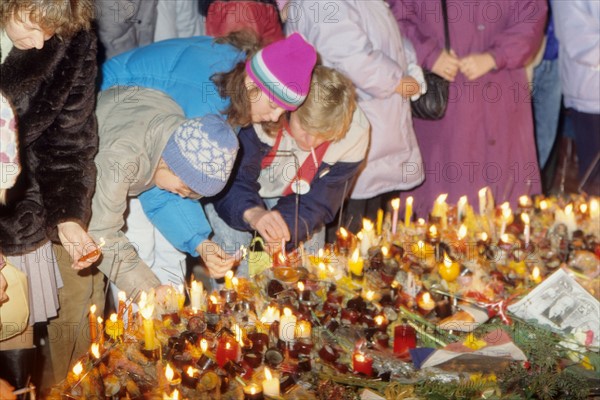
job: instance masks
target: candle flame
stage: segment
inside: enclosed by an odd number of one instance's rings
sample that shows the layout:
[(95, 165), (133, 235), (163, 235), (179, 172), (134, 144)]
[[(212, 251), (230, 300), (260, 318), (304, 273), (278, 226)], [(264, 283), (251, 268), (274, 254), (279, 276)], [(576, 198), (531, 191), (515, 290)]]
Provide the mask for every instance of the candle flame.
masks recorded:
[(83, 366), (81, 361), (78, 361), (75, 365), (72, 370), (76, 377), (79, 377), (83, 370)]
[(194, 291), (199, 290), (203, 289), (202, 288), (197, 281), (195, 281), (195, 280), (191, 282), (191, 289)]
[(225, 347), (228, 351), (231, 347), (231, 344), (228, 340), (225, 344)]
[(365, 293), (365, 299), (369, 301), (371, 301), (373, 300), (375, 296), (375, 292), (371, 290), (370, 290)]
[(154, 310), (154, 305), (152, 301), (150, 301), (149, 297), (145, 291), (142, 291), (138, 305), (141, 314), (142, 314), (143, 318), (147, 320), (151, 318)]
[(588, 207), (587, 203), (581, 203), (579, 209), (580, 207), (580, 211), (583, 215), (584, 214), (587, 212), (588, 208)]
[(318, 251), (318, 258), (320, 259), (324, 257), (324, 249), (322, 248), (321, 247)]
[(93, 343), (91, 346), (90, 350), (95, 359), (99, 359), (100, 357), (100, 353), (99, 344), (97, 343)]
[(373, 222), (368, 219), (364, 218), (363, 219), (363, 229), (365, 232), (369, 232), (373, 230), (374, 226)]
[(95, 313), (97, 309), (96, 305), (94, 304), (90, 306), (90, 312), (91, 314), (95, 314)]
[(500, 238), (501, 241), (505, 243), (509, 243), (510, 242), (510, 238), (508, 234), (502, 234)]
[(533, 280), (538, 280), (540, 277), (540, 271), (539, 267), (535, 266), (533, 270), (532, 271), (532, 276)]
[(591, 198), (589, 207), (590, 211), (590, 214), (597, 214), (600, 209), (600, 204), (598, 199), (592, 199)]
[(271, 371), (270, 372), (269, 368), (265, 367), (264, 371), (265, 379), (265, 380), (269, 381), (273, 379), (273, 377)]
[(529, 205), (530, 202), (529, 197), (530, 196), (524, 195), (523, 195), (519, 197), (518, 201), (520, 206), (523, 207)]
[(340, 227), (339, 231), (341, 236), (342, 236), (342, 238), (346, 239), (348, 237), (348, 233), (346, 229), (344, 227)]
[(211, 303), (216, 304), (218, 303), (218, 300), (215, 295), (210, 295), (209, 300), (210, 298)]
[(400, 198), (396, 198), (391, 201), (391, 205), (394, 210), (398, 210), (400, 205)]
[(195, 373), (197, 370), (195, 369), (191, 366), (189, 366), (186, 371), (186, 372), (188, 376), (193, 378)]
[(522, 213), (521, 215), (521, 219), (525, 225), (529, 225), (530, 223), (530, 219), (528, 214), (526, 213)]
[(388, 256), (389, 252), (389, 250), (387, 246), (382, 246), (381, 251), (383, 256), (386, 257)]
[(480, 189), (478, 193), (479, 197), (481, 197), (485, 196), (487, 191), (487, 187), (483, 187), (485, 188)]
[(437, 197), (436, 202), (436, 203), (441, 204), (445, 203), (448, 196), (448, 195), (446, 192), (445, 194), (441, 194)]
[(421, 226), (425, 225), (425, 220), (422, 218), (418, 218), (417, 223), (417, 224)]
[(547, 200), (541, 200), (539, 206), (542, 211), (544, 211), (548, 208), (548, 204)]
[(464, 239), (467, 235), (467, 229), (466, 225), (462, 224), (461, 225), (458, 232), (458, 239), (460, 240)]
[(124, 302), (126, 301), (126, 293), (123, 291), (119, 291), (118, 294), (118, 300)]
[(249, 390), (249, 394), (253, 395), (258, 393), (258, 388), (257, 386), (253, 384), (254, 385), (250, 385)]
[(422, 299), (424, 303), (431, 303), (432, 299), (431, 300), (431, 296), (429, 292), (425, 292), (423, 295)]
[(365, 356), (361, 353), (356, 353), (354, 357), (357, 362), (364, 362), (365, 360)]
[(566, 215), (568, 215), (572, 214), (573, 210), (573, 204), (569, 204), (565, 207), (565, 211), (564, 211)]
[(266, 323), (271, 323), (274, 321), (279, 319), (279, 311), (276, 307), (272, 306), (268, 306), (266, 310), (261, 318), (261, 322)]
[(451, 267), (453, 262), (451, 258), (444, 252), (444, 258), (443, 262), (446, 268), (450, 268)]
[(459, 199), (458, 203), (457, 204), (461, 206), (464, 206), (467, 202), (467, 196), (461, 196)]
[(181, 294), (185, 293), (184, 289), (184, 285), (183, 284), (179, 284), (177, 287), (179, 293)]
[(298, 289), (301, 293), (302, 292), (305, 290), (304, 284), (302, 282), (298, 282)]
[(165, 375), (166, 379), (170, 382), (172, 382), (174, 377), (174, 371), (170, 364), (168, 362), (165, 369)]
[(103, 322), (103, 318), (101, 317), (97, 317), (97, 322), (100, 324), (104, 323)]
[(207, 353), (206, 352), (208, 348), (208, 343), (206, 339), (201, 339), (200, 346), (203, 353)]
[(112, 313), (109, 318), (109, 319), (111, 322), (116, 323), (118, 318), (116, 313)]
[(292, 316), (292, 312), (290, 308), (286, 307), (285, 307), (283, 312), (284, 314), (284, 316), (288, 317)]
[(232, 278), (232, 284), (235, 289), (238, 286), (239, 282), (238, 278), (237, 277), (233, 277), (235, 278)]
[(480, 236), (482, 241), (487, 241), (488, 239), (488, 234), (486, 232), (482, 232)]
[(234, 274), (232, 270), (231, 270), (227, 271), (227, 272), (225, 276), (226, 279), (232, 279)]
[(406, 199), (406, 205), (408, 206), (412, 206), (413, 202), (413, 198), (414, 197), (410, 196)]
[(359, 249), (355, 249), (352, 255), (351, 259), (353, 262), (357, 262), (359, 257)]
[(429, 228), (429, 231), (430, 235), (435, 236), (437, 235), (437, 227), (435, 225), (431, 225)]
[(324, 263), (323, 262), (319, 262), (318, 267), (321, 271), (325, 271), (326, 269), (326, 267)]
[(382, 315), (377, 315), (374, 319), (377, 325), (381, 326), (385, 321), (385, 317)]

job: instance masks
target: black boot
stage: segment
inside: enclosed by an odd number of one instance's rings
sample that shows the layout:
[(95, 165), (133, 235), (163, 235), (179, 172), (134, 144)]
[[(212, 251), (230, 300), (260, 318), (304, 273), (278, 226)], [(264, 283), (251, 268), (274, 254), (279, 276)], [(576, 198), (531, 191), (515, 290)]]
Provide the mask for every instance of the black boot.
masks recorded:
[(36, 351), (38, 349), (34, 348), (6, 350), (0, 351), (0, 378), (1, 378), (7, 381), (16, 389), (20, 389), (29, 385), (34, 366)]

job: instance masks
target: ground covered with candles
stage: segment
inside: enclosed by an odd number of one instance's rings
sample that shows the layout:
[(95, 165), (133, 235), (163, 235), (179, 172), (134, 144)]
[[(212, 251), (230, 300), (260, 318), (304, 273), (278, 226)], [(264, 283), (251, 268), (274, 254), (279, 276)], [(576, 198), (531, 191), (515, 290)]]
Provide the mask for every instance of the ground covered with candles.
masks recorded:
[(248, 279), (226, 277), (225, 286), (220, 292), (207, 293), (196, 281), (183, 291), (163, 287), (139, 297), (136, 312), (125, 299), (108, 321), (98, 320), (90, 309), (90, 327), (94, 333), (89, 354), (76, 362), (64, 381), (52, 388), (49, 398), (249, 399), (277, 398), (292, 399), (585, 399), (600, 395), (600, 212), (598, 199), (580, 196), (563, 199), (522, 198), (514, 211), (506, 204), (496, 207), (483, 195), (477, 212), (463, 200), (456, 205), (447, 204), (441, 195), (428, 220), (397, 219), (398, 202), (392, 215), (380, 215), (376, 222), (364, 221), (364, 228), (356, 237), (341, 228), (336, 241), (316, 255), (306, 255), (302, 248), (291, 254), (280, 254), (271, 258), (257, 248), (247, 254), (252, 277)]

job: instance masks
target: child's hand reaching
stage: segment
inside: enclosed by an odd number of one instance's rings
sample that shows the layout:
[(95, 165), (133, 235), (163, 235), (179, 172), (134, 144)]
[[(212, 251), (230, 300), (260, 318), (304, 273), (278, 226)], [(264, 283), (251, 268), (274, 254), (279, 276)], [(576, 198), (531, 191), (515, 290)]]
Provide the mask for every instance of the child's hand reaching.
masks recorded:
[(199, 253), (208, 269), (210, 277), (217, 279), (224, 277), (227, 272), (232, 269), (238, 260), (233, 256), (228, 254), (216, 243), (210, 240), (206, 240), (198, 246), (197, 251)]
[[(96, 261), (97, 261), (101, 253), (94, 241), (82, 227), (78, 223), (70, 221), (57, 224), (59, 238), (64, 248), (67, 250), (73, 261), (72, 268), (79, 270), (89, 267)], [(85, 257), (89, 253), (94, 253), (93, 256)]]

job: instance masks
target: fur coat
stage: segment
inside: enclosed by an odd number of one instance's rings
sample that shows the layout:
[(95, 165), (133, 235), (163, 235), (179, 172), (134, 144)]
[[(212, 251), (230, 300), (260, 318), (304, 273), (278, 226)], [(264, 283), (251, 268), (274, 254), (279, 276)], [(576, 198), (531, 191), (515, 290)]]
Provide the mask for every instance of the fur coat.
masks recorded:
[(20, 254), (33, 249), (49, 239), (58, 240), (56, 224), (67, 221), (75, 221), (85, 227), (90, 217), (91, 199), (95, 185), (96, 169), (93, 159), (97, 151), (98, 141), (95, 114), (95, 82), (97, 71), (95, 34), (90, 31), (81, 31), (72, 38), (63, 40), (55, 36), (46, 42), (42, 49), (21, 50), (13, 48), (0, 67), (0, 88), (12, 102), (17, 112), (20, 155), (23, 169), (14, 188), (8, 191), (8, 203), (0, 208), (0, 252), (9, 255)]

